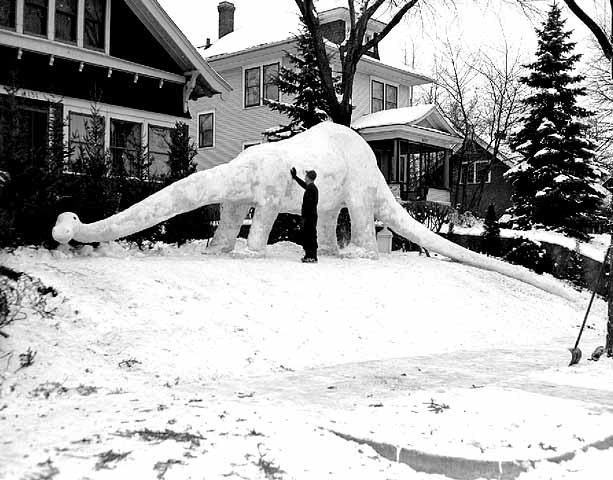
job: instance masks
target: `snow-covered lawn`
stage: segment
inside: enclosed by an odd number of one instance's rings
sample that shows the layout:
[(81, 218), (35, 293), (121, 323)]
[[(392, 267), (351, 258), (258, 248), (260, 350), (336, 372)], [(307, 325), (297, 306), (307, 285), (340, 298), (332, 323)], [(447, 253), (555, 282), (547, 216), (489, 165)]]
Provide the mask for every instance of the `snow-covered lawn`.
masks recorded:
[[(287, 243), (269, 246), (266, 258), (247, 257), (242, 242), (233, 255), (202, 256), (202, 243), (179, 248), (162, 246), (144, 253), (115, 244), (79, 253), (22, 249), (13, 254), (0, 254), (0, 263), (31, 274), (59, 291), (56, 315), (50, 321), (33, 316), (7, 327), (8, 339), (0, 339), (0, 363), (0, 478), (20, 478), (29, 475), (41, 478), (448, 478), (424, 473), (378, 455), (369, 445), (348, 441), (338, 434), (438, 455), (497, 461), (539, 459), (580, 451), (572, 460), (560, 463), (538, 462), (518, 478), (589, 478), (604, 473), (613, 450), (581, 449), (613, 433), (613, 362), (605, 358), (596, 364), (586, 360), (593, 348), (604, 342), (605, 304), (598, 299), (581, 345), (585, 360), (570, 370), (566, 365), (589, 297), (583, 292), (577, 305), (494, 273), (412, 253), (395, 253), (377, 260), (323, 257), (317, 265), (300, 264), (301, 248)], [(38, 353), (32, 366), (19, 369), (18, 355), (30, 348)]]

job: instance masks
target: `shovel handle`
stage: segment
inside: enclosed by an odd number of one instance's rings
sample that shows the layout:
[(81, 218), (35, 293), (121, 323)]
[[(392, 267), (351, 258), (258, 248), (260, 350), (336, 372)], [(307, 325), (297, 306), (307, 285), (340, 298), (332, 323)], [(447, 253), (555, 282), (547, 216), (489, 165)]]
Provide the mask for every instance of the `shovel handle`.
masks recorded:
[(613, 245), (610, 245), (607, 250), (606, 254), (601, 267), (598, 279), (591, 296), (584, 318), (582, 325), (580, 330), (573, 350), (577, 349), (583, 331), (594, 299), (598, 289), (604, 276), (604, 272), (605, 266), (610, 255)]

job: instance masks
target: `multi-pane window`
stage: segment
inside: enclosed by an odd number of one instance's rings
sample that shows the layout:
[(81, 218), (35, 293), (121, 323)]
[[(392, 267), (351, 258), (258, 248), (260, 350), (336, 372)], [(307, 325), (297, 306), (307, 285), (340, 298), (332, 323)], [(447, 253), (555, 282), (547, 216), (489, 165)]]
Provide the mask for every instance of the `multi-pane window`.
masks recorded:
[(280, 65), (278, 62), (271, 64), (250, 68), (244, 70), (244, 104), (245, 108), (261, 105), (263, 100), (271, 100), (278, 101), (280, 97), (279, 89), (276, 83), (279, 73)]
[(149, 175), (152, 177), (156, 177), (168, 173), (169, 167), (169, 153), (170, 135), (171, 129), (169, 128), (154, 126), (149, 126), (148, 135), (148, 141), (149, 153), (151, 161), (149, 168)]
[(76, 42), (77, 38), (77, 0), (56, 0), (55, 23), (55, 38), (62, 41)]
[(264, 87), (263, 98), (265, 99), (277, 101), (279, 100), (279, 88), (276, 83), (279, 73), (279, 63), (272, 64), (263, 66), (263, 83)]
[(372, 80), (371, 85), (371, 114), (383, 110), (394, 109), (398, 107), (398, 87), (393, 85), (387, 84), (383, 82), (375, 80)]
[(15, 28), (16, 12), (16, 0), (0, 0), (0, 27)]
[(88, 48), (103, 49), (105, 45), (105, 20), (106, 0), (85, 0), (84, 19), (84, 46)]
[(373, 80), (372, 83), (371, 113), (375, 113), (384, 109), (384, 83)]
[(386, 85), (385, 89), (386, 93), (385, 110), (397, 108), (398, 104), (398, 87), (390, 85)]
[(198, 144), (199, 148), (214, 147), (214, 113), (209, 113), (199, 114), (199, 120), (198, 122), (199, 126), (199, 140)]
[(463, 162), (460, 174), (460, 184), (478, 184), (482, 182), (487, 183), (491, 183), (491, 176), (490, 161), (475, 161), (470, 163), (466, 162)]
[(48, 0), (24, 0), (24, 14), (23, 18), (24, 24), (24, 32), (34, 34), (46, 36), (47, 34), (48, 8)]
[(70, 164), (68, 169), (72, 171), (84, 172), (93, 165), (88, 165), (89, 159), (93, 156), (99, 159), (104, 157), (105, 118), (99, 115), (93, 116), (92, 115), (69, 112), (69, 130)]
[(245, 107), (249, 107), (256, 106), (260, 105), (260, 67), (245, 69), (244, 86), (244, 103)]
[(125, 174), (142, 178), (144, 165), (142, 163), (142, 127), (140, 123), (111, 119), (111, 139), (110, 148), (113, 172), (116, 174)]

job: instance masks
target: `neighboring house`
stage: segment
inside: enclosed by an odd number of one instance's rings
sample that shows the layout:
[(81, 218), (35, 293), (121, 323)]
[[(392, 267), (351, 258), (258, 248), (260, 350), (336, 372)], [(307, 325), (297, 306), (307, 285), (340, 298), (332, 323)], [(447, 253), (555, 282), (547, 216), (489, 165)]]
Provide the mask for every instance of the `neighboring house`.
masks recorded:
[[(493, 148), (480, 138), (475, 138), (456, 147), (452, 159), (453, 164), (452, 173), (451, 200), (453, 205), (462, 204), (478, 216), (484, 217), (490, 204), (494, 205), (497, 216), (502, 216), (507, 208), (511, 206), (512, 185), (504, 176), (505, 172), (514, 166), (514, 162), (502, 151), (498, 151), (495, 159)], [(485, 180), (481, 187), (481, 179)]]
[[(204, 98), (190, 103), (194, 131), (197, 131), (198, 161), (201, 168), (208, 168), (230, 161), (244, 149), (263, 141), (263, 132), (273, 127), (289, 123), (288, 118), (265, 105), (265, 99), (291, 102), (291, 98), (280, 93), (274, 82), (281, 66), (291, 67), (287, 51), (296, 52), (295, 37), (300, 31), (299, 17), (294, 13), (264, 27), (256, 22), (234, 29), (234, 4), (224, 1), (218, 4), (219, 18), (219, 40), (199, 48), (202, 55), (232, 86), (233, 91), (214, 98)], [(381, 169), (397, 196), (405, 199), (430, 198), (450, 203), (450, 163), (451, 149), (462, 140), (451, 125), (434, 106), (413, 106), (413, 87), (433, 82), (429, 78), (413, 73), (405, 66), (385, 62), (376, 50), (364, 56), (358, 65), (354, 81), (353, 126), (370, 144), (375, 152)], [(333, 63), (338, 63), (338, 45), (346, 38), (349, 21), (348, 8), (341, 7), (319, 12), (319, 19)], [(366, 36), (375, 35), (384, 28), (384, 23), (371, 19)]]
[[(97, 104), (100, 115), (104, 117), (104, 144), (110, 151), (114, 161), (123, 163), (129, 174), (134, 168), (133, 163), (139, 149), (146, 147), (153, 157), (152, 173), (160, 173), (166, 168), (168, 132), (178, 121), (189, 122), (188, 101), (231, 91), (230, 87), (205, 61), (155, 0), (0, 0), (0, 122), (6, 109), (8, 91), (15, 86), (19, 109), (25, 117), (29, 136), (34, 144), (45, 145), (51, 122), (64, 119), (64, 137), (75, 149), (84, 138), (93, 103)], [(77, 170), (76, 163), (69, 162), (67, 170)]]

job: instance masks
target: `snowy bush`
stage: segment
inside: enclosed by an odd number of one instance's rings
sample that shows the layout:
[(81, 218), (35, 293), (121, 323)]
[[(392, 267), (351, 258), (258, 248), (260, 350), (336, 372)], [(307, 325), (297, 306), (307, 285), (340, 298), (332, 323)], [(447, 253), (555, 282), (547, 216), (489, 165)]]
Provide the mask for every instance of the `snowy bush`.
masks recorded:
[(540, 244), (524, 238), (520, 238), (520, 243), (512, 248), (503, 257), (506, 261), (526, 267), (540, 274), (552, 272), (552, 263), (545, 249)]
[(7, 334), (1, 330), (15, 321), (27, 318), (28, 311), (45, 318), (53, 316), (56, 308), (51, 305), (50, 298), (58, 296), (57, 291), (51, 287), (47, 287), (39, 280), (26, 274), (18, 272), (0, 265), (0, 334), (7, 337)]
[(416, 201), (405, 204), (404, 206), (408, 213), (414, 218), (425, 225), (431, 230), (437, 233), (441, 231), (442, 226), (450, 221), (451, 216), (453, 212), (452, 208), (446, 205), (431, 201)]

